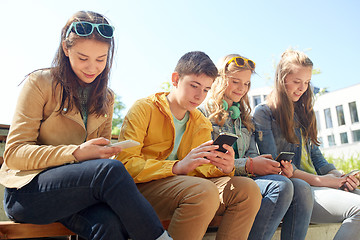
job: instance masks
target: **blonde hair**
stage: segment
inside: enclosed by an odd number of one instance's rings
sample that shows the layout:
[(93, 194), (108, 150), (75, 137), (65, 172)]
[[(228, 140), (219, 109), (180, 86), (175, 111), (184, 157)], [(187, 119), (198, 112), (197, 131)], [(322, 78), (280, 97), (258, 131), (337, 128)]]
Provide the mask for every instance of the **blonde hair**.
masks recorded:
[[(213, 121), (220, 126), (223, 126), (226, 120), (229, 116), (229, 112), (224, 109), (223, 104), (224, 97), (225, 91), (228, 86), (229, 79), (227, 75), (241, 71), (248, 70), (255, 71), (247, 63), (241, 67), (237, 66), (234, 62), (228, 63), (233, 57), (243, 57), (237, 54), (231, 54), (222, 58), (217, 64), (219, 75), (215, 80), (205, 100), (205, 104), (206, 110), (210, 113), (209, 120)], [(253, 131), (254, 127), (251, 118), (251, 109), (247, 93), (250, 88), (249, 84), (249, 89), (239, 102), (239, 106), (241, 113), (240, 117), (241, 117), (242, 122), (249, 131)]]
[[(299, 143), (299, 139), (295, 136), (295, 127), (300, 127), (306, 140), (309, 138), (314, 144), (319, 145), (320, 143), (317, 138), (317, 130), (315, 113), (313, 109), (314, 97), (310, 84), (306, 90), (297, 102), (293, 102), (287, 94), (286, 90), (285, 81), (286, 77), (293, 72), (296, 67), (306, 67), (313, 68), (313, 63), (307, 55), (303, 52), (291, 49), (287, 49), (282, 55), (280, 61), (277, 66), (274, 82), (274, 88), (267, 98), (268, 104), (272, 111), (275, 119), (279, 125), (283, 134), (288, 142), (295, 143)], [(297, 118), (297, 122), (293, 119)]]

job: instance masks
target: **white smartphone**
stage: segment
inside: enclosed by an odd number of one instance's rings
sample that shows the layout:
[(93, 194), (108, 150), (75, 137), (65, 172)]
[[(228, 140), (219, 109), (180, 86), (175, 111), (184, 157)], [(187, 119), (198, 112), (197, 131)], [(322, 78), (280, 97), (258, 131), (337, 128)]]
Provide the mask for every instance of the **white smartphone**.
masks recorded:
[(359, 173), (360, 171), (360, 170), (353, 170), (348, 173), (344, 175), (346, 176), (344, 177), (355, 175)]
[(110, 147), (115, 146), (121, 146), (122, 148), (123, 149), (132, 147), (140, 145), (140, 143), (136, 141), (132, 140), (124, 140), (126, 141), (122, 141), (106, 145), (106, 146)]

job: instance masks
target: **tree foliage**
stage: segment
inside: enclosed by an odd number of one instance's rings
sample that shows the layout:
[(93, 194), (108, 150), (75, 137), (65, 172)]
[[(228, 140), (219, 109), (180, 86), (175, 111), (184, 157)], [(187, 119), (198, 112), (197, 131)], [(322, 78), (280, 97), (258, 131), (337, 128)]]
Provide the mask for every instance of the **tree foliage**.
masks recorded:
[(115, 94), (114, 113), (113, 112), (112, 127), (112, 135), (117, 135), (120, 133), (120, 129), (123, 122), (123, 117), (121, 113), (125, 108), (125, 107), (124, 103), (121, 102), (121, 98), (120, 96)]

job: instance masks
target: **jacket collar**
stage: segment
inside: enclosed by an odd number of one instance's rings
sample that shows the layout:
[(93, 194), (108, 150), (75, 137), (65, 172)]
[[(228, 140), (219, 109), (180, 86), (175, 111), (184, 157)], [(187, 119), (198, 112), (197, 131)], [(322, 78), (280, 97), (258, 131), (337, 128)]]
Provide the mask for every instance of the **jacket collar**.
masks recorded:
[[(172, 118), (172, 113), (170, 109), (169, 103), (167, 99), (169, 92), (159, 92), (157, 93), (156, 93), (150, 97), (152, 100), (154, 102), (161, 112), (168, 116)], [(202, 114), (199, 110), (195, 108), (195, 109), (189, 112), (189, 118), (195, 119), (199, 118)]]

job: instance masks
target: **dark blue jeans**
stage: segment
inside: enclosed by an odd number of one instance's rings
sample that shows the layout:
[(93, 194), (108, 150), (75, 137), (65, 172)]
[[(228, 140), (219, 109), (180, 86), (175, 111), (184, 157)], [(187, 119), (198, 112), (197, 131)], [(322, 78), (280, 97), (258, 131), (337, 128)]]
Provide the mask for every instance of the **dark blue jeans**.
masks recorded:
[(62, 223), (72, 231), (87, 239), (129, 239), (155, 239), (162, 234), (164, 230), (153, 208), (138, 190), (133, 180), (119, 160), (101, 159), (99, 160), (90, 160), (75, 164), (64, 165), (48, 169), (40, 173), (29, 183), (20, 189), (8, 188), (5, 191), (4, 204), (7, 215), (14, 221), (38, 224), (46, 224), (57, 221)]

